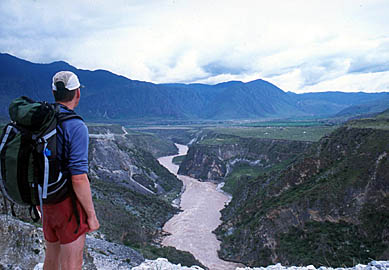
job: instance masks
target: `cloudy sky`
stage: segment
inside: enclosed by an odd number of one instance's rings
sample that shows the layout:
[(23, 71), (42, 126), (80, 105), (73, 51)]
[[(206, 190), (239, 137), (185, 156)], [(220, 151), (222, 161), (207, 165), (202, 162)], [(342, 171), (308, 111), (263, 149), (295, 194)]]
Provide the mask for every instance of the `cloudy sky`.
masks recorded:
[(192, 0), (55, 0), (0, 0), (0, 51), (37, 63), (47, 63), (62, 60), (78, 68), (94, 70), (103, 69), (134, 79), (158, 83), (175, 82), (190, 83), (197, 82), (213, 84), (231, 80), (248, 81), (261, 78), (273, 83), (285, 91), (303, 92), (322, 91), (363, 91), (368, 92), (389, 91), (389, 0), (383, 0)]

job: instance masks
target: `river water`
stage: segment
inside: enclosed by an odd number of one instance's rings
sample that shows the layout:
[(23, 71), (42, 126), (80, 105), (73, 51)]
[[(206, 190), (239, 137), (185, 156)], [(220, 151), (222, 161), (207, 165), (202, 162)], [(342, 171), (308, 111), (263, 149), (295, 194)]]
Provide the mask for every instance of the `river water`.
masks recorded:
[(188, 146), (176, 144), (179, 150), (179, 155), (162, 157), (158, 159), (159, 162), (182, 181), (185, 189), (181, 197), (180, 207), (183, 211), (173, 217), (164, 225), (163, 230), (171, 234), (163, 239), (162, 244), (166, 246), (172, 246), (180, 250), (187, 251), (194, 255), (196, 259), (211, 270), (230, 270), (243, 266), (222, 260), (218, 257), (217, 252), (220, 248), (220, 242), (212, 232), (221, 224), (220, 216), (220, 212), (225, 206), (229, 199), (227, 195), (218, 191), (216, 184), (208, 182), (201, 182), (193, 178), (182, 175), (177, 175), (179, 166), (173, 164), (172, 159), (177, 156), (186, 154), (188, 150)]

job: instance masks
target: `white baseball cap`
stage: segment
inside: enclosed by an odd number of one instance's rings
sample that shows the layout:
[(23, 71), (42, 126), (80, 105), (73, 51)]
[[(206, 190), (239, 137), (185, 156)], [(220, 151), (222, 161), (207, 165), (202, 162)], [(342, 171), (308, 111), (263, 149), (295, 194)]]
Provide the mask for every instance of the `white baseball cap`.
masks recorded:
[(79, 80), (77, 76), (77, 75), (70, 71), (61, 71), (57, 73), (53, 76), (53, 78), (52, 87), (53, 91), (57, 91), (57, 88), (55, 84), (58, 82), (63, 82), (66, 89), (71, 90), (69, 91), (75, 90), (81, 87)]

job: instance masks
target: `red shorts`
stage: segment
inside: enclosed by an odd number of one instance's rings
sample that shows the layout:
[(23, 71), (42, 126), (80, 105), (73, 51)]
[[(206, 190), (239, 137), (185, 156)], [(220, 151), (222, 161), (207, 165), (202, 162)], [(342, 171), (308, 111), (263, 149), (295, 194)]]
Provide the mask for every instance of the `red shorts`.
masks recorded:
[(78, 228), (78, 226), (75, 213), (74, 212), (72, 202), (70, 197), (61, 202), (56, 204), (43, 204), (43, 230), (46, 241), (51, 242), (60, 242), (60, 244), (67, 244), (77, 240), (79, 236), (89, 231), (89, 227), (87, 221), (87, 216), (84, 210), (80, 204), (77, 199), (77, 207), (80, 218), (80, 224)]

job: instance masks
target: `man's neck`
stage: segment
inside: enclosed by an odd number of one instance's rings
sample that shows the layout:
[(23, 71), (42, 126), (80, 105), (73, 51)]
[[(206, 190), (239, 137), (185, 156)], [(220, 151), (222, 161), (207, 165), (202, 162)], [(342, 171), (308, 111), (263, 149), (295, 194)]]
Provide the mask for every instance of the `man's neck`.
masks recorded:
[(75, 105), (74, 103), (70, 101), (71, 102), (56, 102), (66, 107), (71, 110), (74, 110), (75, 106)]

